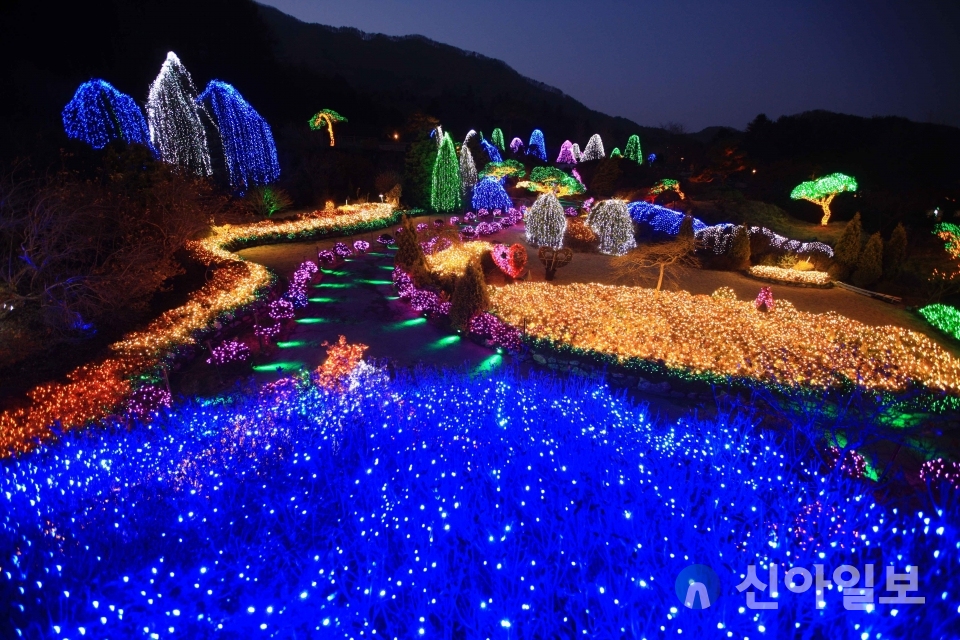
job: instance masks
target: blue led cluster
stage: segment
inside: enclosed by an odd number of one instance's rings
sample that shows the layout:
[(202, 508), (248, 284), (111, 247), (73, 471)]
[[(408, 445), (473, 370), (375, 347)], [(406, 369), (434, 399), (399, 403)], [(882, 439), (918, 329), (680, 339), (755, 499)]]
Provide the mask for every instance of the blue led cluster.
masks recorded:
[(252, 187), (270, 184), (278, 179), (280, 171), (272, 132), (268, 124), (232, 85), (218, 80), (211, 80), (197, 100), (203, 103), (214, 117), (219, 133), (231, 186), (241, 194)]
[(472, 203), (473, 208), (477, 210), (484, 209), (489, 211), (493, 211), (498, 209), (505, 212), (513, 207), (513, 203), (499, 180), (495, 178), (489, 177), (483, 179), (476, 184), (473, 190)]
[[(654, 231), (669, 235), (674, 235), (678, 233), (685, 214), (677, 211), (643, 201), (636, 201), (628, 204), (628, 210), (632, 219), (638, 223), (648, 224)], [(702, 231), (708, 226), (697, 218), (693, 218), (694, 233)]]
[(482, 148), (486, 151), (489, 157), (491, 162), (502, 162), (503, 160), (501, 155), (499, 149), (488, 141), (482, 138), (481, 143)]
[(528, 145), (525, 151), (526, 155), (532, 155), (545, 163), (547, 159), (544, 136), (543, 132), (536, 128), (531, 134)]
[[(559, 380), (514, 372), (401, 374), (394, 379), (363, 363), (336, 395), (296, 376), (211, 401), (191, 401), (156, 415), (151, 423), (92, 430), (3, 463), (0, 475), (0, 617), (25, 637), (80, 638), (322, 637), (361, 638), (459, 637), (522, 638), (587, 637), (856, 637), (869, 628), (869, 639), (948, 636), (957, 616), (959, 502), (950, 499), (937, 507), (921, 492), (909, 508), (878, 505), (873, 484), (823, 469), (818, 452), (807, 443), (821, 439), (812, 421), (799, 420), (782, 440), (759, 428), (759, 416), (747, 405), (722, 408), (713, 416), (666, 423), (650, 420), (648, 410), (601, 384), (578, 378)], [(918, 566), (923, 605), (877, 605), (876, 611), (846, 611), (835, 585), (821, 596), (788, 593), (780, 584), (779, 610), (751, 611), (735, 588), (750, 564), (834, 568), (862, 562)], [(720, 577), (721, 595), (708, 610), (686, 611), (674, 593), (676, 575), (693, 563), (709, 564)]]
[(140, 107), (130, 96), (119, 91), (109, 83), (101, 79), (93, 79), (80, 85), (73, 97), (62, 111), (62, 118), (67, 137), (81, 140), (96, 149), (101, 149), (114, 140), (122, 140), (128, 143), (142, 144), (153, 150), (146, 121)]

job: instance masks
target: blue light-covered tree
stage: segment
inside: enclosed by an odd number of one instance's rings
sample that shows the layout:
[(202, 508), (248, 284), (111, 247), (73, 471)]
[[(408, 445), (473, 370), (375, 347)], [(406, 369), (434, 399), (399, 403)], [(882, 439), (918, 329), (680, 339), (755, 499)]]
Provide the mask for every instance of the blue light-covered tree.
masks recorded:
[(459, 163), (454, 143), (448, 133), (444, 133), (440, 143), (432, 174), (431, 197), (431, 207), (434, 211), (447, 213), (459, 210), (462, 206), (461, 188)]
[(598, 134), (594, 134), (588, 141), (586, 148), (583, 150), (581, 160), (585, 162), (587, 161), (604, 159), (605, 155), (602, 139)]
[(280, 172), (274, 140), (269, 125), (232, 85), (212, 79), (197, 100), (207, 106), (215, 121), (219, 132), (230, 183), (233, 188), (241, 193), (246, 192), (249, 188), (266, 185), (277, 180)]
[(643, 158), (641, 148), (639, 136), (633, 133), (628, 139), (624, 152), (624, 157), (627, 159), (632, 160), (640, 164), (643, 162)]
[(472, 205), (475, 210), (484, 209), (491, 211), (499, 209), (504, 213), (514, 206), (512, 201), (501, 184), (500, 180), (492, 177), (481, 179), (473, 189)]
[(109, 83), (101, 79), (93, 79), (80, 85), (72, 98), (62, 111), (62, 118), (67, 137), (81, 140), (96, 149), (101, 149), (112, 141), (120, 139), (128, 143), (135, 143), (145, 145), (153, 150), (146, 121), (139, 105), (128, 95), (117, 90)]
[(541, 130), (535, 129), (531, 134), (529, 142), (526, 149), (526, 154), (531, 155), (539, 159), (543, 162), (546, 162), (547, 158), (545, 147), (545, 143), (544, 136)]
[(159, 74), (150, 87), (147, 104), (147, 121), (151, 139), (162, 161), (181, 167), (195, 174), (206, 176), (212, 173), (206, 133), (201, 121), (197, 100), (197, 91), (190, 75), (174, 52), (169, 52)]
[(481, 147), (485, 150), (489, 157), (491, 162), (502, 162), (503, 159), (498, 148), (494, 145), (487, 141), (484, 138), (481, 142)]
[(567, 224), (563, 208), (553, 191), (541, 195), (527, 213), (525, 218), (526, 238), (529, 243), (538, 247), (550, 247), (554, 249), (561, 249)]

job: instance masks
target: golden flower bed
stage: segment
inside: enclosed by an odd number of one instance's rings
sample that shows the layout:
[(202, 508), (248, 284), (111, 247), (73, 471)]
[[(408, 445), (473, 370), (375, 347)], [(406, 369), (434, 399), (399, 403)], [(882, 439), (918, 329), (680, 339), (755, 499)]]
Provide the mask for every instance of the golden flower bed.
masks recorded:
[(932, 340), (916, 332), (892, 326), (871, 327), (832, 312), (819, 314), (798, 311), (785, 300), (778, 300), (775, 312), (759, 313), (752, 303), (680, 292), (656, 292), (651, 289), (590, 284), (553, 285), (545, 283), (518, 283), (505, 287), (490, 287), (491, 311), (513, 326), (524, 326), (531, 336), (614, 357), (621, 362), (629, 359), (660, 360), (668, 367), (698, 374), (743, 376), (764, 382), (825, 388), (850, 380), (873, 390), (904, 391), (914, 381), (932, 389), (960, 395), (960, 363)]
[(189, 243), (187, 248), (194, 258), (205, 264), (222, 264), (210, 281), (192, 295), (186, 304), (161, 314), (143, 330), (132, 332), (110, 346), (111, 355), (71, 371), (64, 383), (57, 382), (40, 385), (28, 392), (29, 406), (0, 413), (0, 454), (23, 452), (53, 436), (52, 425), (59, 422), (63, 430), (73, 429), (116, 412), (133, 391), (132, 378), (157, 371), (165, 357), (175, 349), (195, 343), (194, 334), (210, 327), (220, 315), (254, 302), (259, 294), (271, 284), (271, 273), (261, 265), (244, 261), (227, 248), (237, 244), (314, 233), (327, 233), (354, 228), (389, 224), (395, 217), (393, 206), (378, 204), (343, 207), (335, 211), (315, 212), (290, 221), (214, 227), (206, 239)]
[(747, 270), (748, 274), (761, 278), (799, 284), (807, 284), (823, 286), (829, 284), (832, 280), (828, 273), (820, 271), (809, 270), (803, 271), (795, 269), (786, 269), (778, 267), (757, 265), (751, 267)]
[(441, 276), (451, 276), (458, 277), (464, 274), (469, 263), (475, 260), (479, 260), (484, 254), (492, 250), (494, 244), (484, 241), (473, 241), (454, 245), (434, 254), (425, 256), (427, 265), (429, 271)]

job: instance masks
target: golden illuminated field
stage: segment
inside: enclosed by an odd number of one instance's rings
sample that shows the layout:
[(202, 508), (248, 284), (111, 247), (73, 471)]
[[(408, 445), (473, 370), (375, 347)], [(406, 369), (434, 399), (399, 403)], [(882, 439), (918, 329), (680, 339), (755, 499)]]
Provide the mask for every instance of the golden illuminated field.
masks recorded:
[(656, 292), (652, 289), (594, 284), (553, 285), (546, 283), (517, 283), (509, 286), (489, 288), (493, 312), (513, 326), (524, 326), (531, 336), (565, 343), (573, 347), (627, 359), (661, 360), (669, 367), (697, 373), (743, 376), (769, 382), (824, 387), (835, 385), (845, 378), (871, 389), (898, 391), (906, 389), (913, 380), (931, 389), (960, 394), (960, 360), (955, 359), (932, 340), (916, 332), (892, 326), (871, 327), (834, 313), (817, 314), (798, 311), (786, 301), (779, 301), (773, 313), (758, 313), (753, 303), (678, 292)]

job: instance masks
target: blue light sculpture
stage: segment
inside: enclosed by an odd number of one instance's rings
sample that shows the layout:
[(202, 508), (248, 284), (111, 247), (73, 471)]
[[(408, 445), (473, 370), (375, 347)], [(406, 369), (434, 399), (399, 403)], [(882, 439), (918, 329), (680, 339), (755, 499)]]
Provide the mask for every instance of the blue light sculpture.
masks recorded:
[[(636, 222), (649, 224), (657, 232), (675, 236), (679, 231), (682, 221), (685, 216), (683, 213), (643, 201), (628, 203), (628, 210), (632, 219)], [(693, 218), (693, 227), (696, 234), (708, 226), (697, 218)]]
[(136, 143), (145, 145), (155, 152), (151, 143), (146, 121), (139, 105), (128, 95), (117, 90), (109, 83), (101, 79), (93, 79), (80, 85), (72, 98), (62, 111), (62, 118), (67, 137), (81, 140), (98, 150), (115, 140), (121, 139), (128, 143)]
[(546, 162), (547, 157), (545, 149), (545, 143), (544, 136), (541, 130), (535, 129), (532, 133), (526, 150), (526, 154), (535, 156), (543, 162)]
[(489, 157), (491, 162), (502, 162), (503, 160), (498, 148), (485, 139), (481, 139), (481, 144), (482, 148), (486, 151)]
[(513, 207), (513, 203), (498, 179), (491, 177), (483, 179), (475, 185), (472, 198), (472, 205), (475, 210), (486, 209), (491, 212), (497, 209), (505, 212)]
[(253, 187), (266, 185), (277, 180), (280, 172), (274, 140), (269, 125), (232, 85), (218, 80), (211, 80), (197, 100), (206, 106), (215, 120), (220, 136), (231, 187), (242, 193)]

